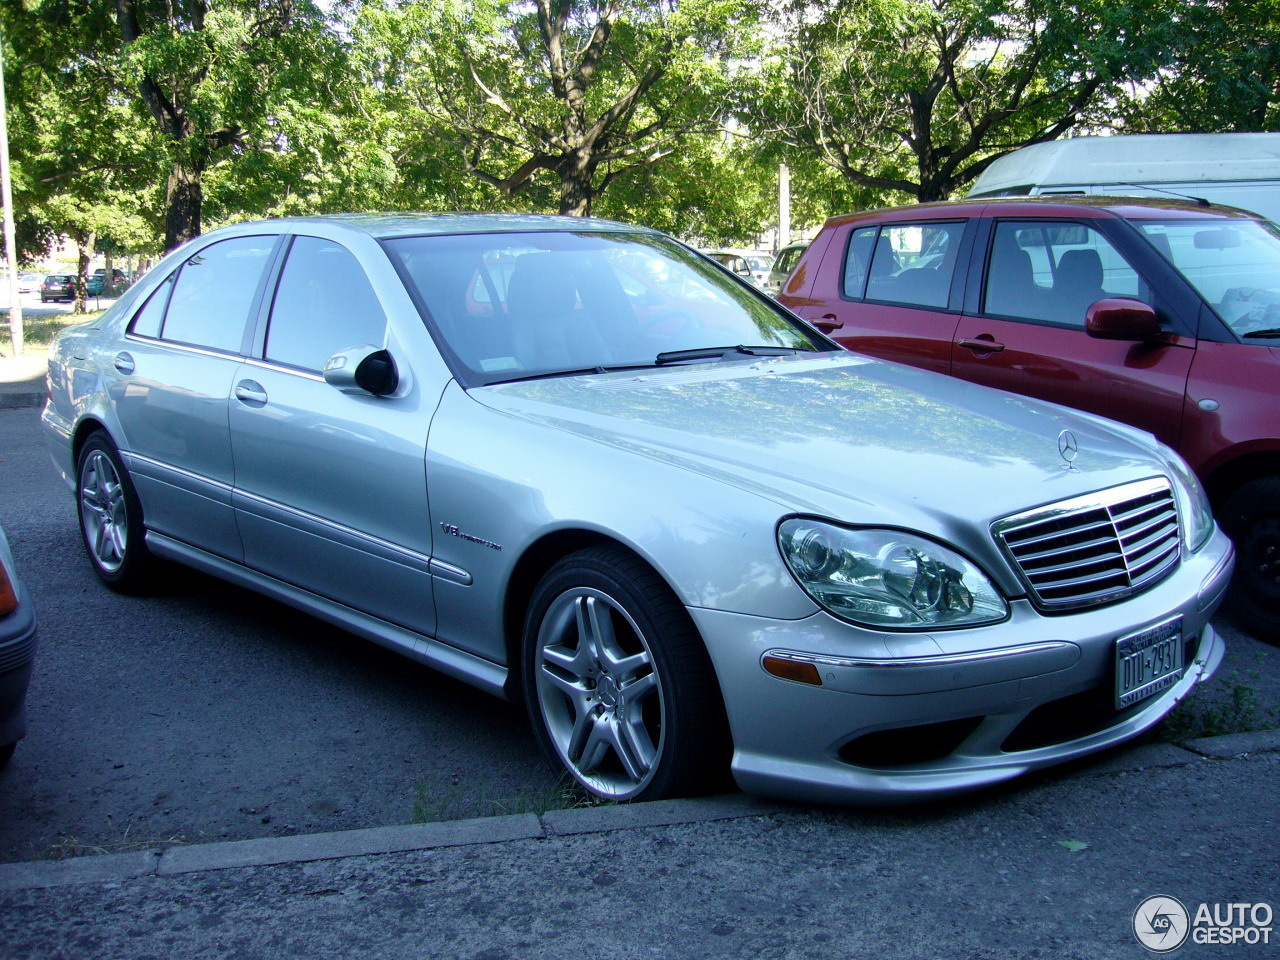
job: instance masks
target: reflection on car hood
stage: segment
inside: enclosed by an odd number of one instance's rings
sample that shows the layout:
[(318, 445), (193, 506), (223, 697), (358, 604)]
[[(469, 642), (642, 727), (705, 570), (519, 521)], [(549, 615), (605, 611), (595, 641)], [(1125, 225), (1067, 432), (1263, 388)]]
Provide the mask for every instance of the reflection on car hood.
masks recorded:
[[(649, 456), (678, 462), (777, 499), (790, 509), (842, 514), (857, 500), (859, 517), (883, 511), (886, 517), (903, 517), (904, 511), (926, 514), (948, 526), (946, 517), (992, 518), (1163, 471), (1151, 451), (1134, 442), (1145, 435), (1098, 418), (928, 372), (848, 354), (703, 364), (650, 371), (536, 380), (477, 389), (471, 395), (491, 407)], [(1063, 430), (1073, 433), (1079, 451), (1070, 467), (1058, 446)]]

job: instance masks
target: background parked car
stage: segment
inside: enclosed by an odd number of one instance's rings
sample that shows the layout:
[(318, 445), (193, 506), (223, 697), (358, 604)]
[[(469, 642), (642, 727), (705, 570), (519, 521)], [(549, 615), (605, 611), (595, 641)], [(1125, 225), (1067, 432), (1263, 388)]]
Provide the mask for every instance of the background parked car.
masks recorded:
[(109, 291), (105, 284), (106, 268), (97, 268), (87, 282), (87, 293), (92, 296), (100, 296), (105, 292), (116, 295), (122, 293), (128, 286), (130, 282), (126, 274), (118, 268), (113, 268), (112, 275), (113, 279)]
[(36, 623), (30, 597), (17, 577), (11, 552), (4, 531), (0, 529), (0, 768), (8, 762), (18, 742), (26, 733), (25, 699), (31, 675), (36, 645)]
[(767, 255), (751, 253), (744, 251), (722, 250), (706, 251), (707, 256), (724, 265), (734, 273), (758, 286), (762, 285), (764, 279), (767, 275), (770, 261)]
[(75, 296), (75, 277), (70, 274), (51, 274), (46, 276), (40, 287), (40, 298), (41, 302), (65, 300), (73, 300)]
[(38, 274), (32, 273), (23, 273), (19, 275), (19, 294), (36, 293), (40, 287), (41, 280)]
[(1238, 543), (1236, 608), (1259, 638), (1280, 641), (1280, 354), (1280, 237), (1273, 226), (1244, 211), (1172, 200), (1092, 197), (997, 200), (914, 206), (832, 218), (806, 253), (780, 299), (850, 349), (1086, 410), (1141, 427), (1183, 454), (1208, 488), (1224, 526)]
[(772, 265), (764, 284), (764, 289), (768, 292), (775, 295), (782, 290), (784, 284), (799, 260), (800, 256), (808, 246), (808, 241), (786, 245), (780, 249)]

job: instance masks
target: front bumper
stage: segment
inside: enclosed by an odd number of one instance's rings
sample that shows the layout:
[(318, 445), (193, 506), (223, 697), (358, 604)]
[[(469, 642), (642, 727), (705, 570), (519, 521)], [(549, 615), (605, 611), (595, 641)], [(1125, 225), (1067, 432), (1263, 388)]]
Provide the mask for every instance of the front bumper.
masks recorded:
[[(1028, 771), (1080, 757), (1131, 739), (1155, 724), (1221, 663), (1225, 644), (1208, 622), (1225, 593), (1234, 561), (1230, 542), (1220, 533), (1158, 586), (1121, 603), (1049, 618), (1037, 613), (1026, 600), (1014, 601), (1011, 619), (992, 627), (931, 634), (897, 634), (858, 628), (821, 612), (801, 621), (780, 621), (696, 608), (689, 611), (707, 643), (722, 689), (734, 739), (733, 773), (745, 791), (825, 803), (894, 803), (952, 794), (1006, 781)], [(1115, 641), (1175, 618), (1180, 620), (1184, 655), (1182, 676), (1174, 685), (1122, 711), (1114, 708)], [(778, 678), (763, 669), (764, 657), (813, 664), (822, 685)]]

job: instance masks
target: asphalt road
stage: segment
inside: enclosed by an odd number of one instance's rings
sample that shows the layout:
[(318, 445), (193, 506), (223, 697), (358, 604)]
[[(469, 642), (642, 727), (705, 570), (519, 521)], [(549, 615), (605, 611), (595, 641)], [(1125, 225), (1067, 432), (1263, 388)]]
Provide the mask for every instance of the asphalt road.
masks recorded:
[(98, 582), (82, 552), (71, 492), (59, 481), (38, 433), (38, 409), (0, 410), (0, 520), (36, 606), (41, 641), (28, 706), (31, 730), (0, 777), (0, 861), (15, 861), (167, 841), (189, 843), (281, 835), (513, 812), (546, 805), (557, 795), (557, 778), (538, 752), (523, 711), (265, 598), (179, 568), (162, 591), (143, 598), (116, 596)]
[[(57, 479), (38, 434), (38, 409), (0, 410), (0, 519), (37, 606), (42, 641), (29, 702), (31, 731), (0, 778), (0, 862), (402, 824), (417, 819), (451, 819), (543, 810), (562, 801), (560, 783), (538, 753), (522, 711), (275, 603), (193, 572), (177, 571), (163, 591), (143, 598), (118, 597), (100, 585), (82, 554), (71, 494)], [(1218, 624), (1228, 639), (1227, 660), (1193, 711), (1200, 719), (1227, 723), (1242, 714), (1280, 719), (1280, 648), (1258, 643), (1220, 616)]]

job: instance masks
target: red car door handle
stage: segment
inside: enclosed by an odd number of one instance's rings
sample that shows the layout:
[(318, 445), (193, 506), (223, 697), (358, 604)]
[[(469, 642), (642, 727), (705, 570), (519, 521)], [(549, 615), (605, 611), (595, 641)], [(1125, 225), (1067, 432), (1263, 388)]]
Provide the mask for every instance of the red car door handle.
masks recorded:
[(970, 339), (966, 338), (959, 341), (959, 346), (981, 353), (996, 353), (1005, 350), (1005, 345), (994, 340), (994, 339), (981, 336), (975, 339)]
[(843, 327), (843, 322), (839, 320), (834, 314), (826, 314), (819, 318), (810, 321), (817, 329), (823, 333), (830, 333)]

